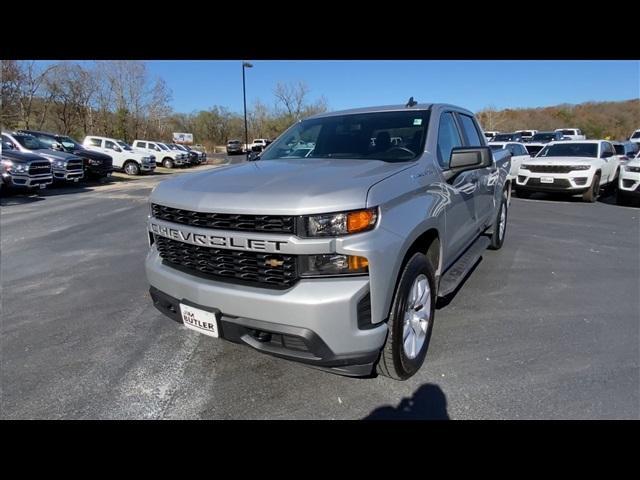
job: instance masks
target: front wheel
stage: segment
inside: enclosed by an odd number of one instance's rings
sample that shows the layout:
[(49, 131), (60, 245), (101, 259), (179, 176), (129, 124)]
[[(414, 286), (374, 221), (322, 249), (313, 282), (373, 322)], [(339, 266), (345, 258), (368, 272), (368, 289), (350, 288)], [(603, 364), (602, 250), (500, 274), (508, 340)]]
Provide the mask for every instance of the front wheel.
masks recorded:
[(592, 183), (590, 187), (587, 191), (583, 193), (582, 197), (585, 202), (589, 202), (591, 203), (595, 202), (598, 196), (600, 188), (600, 177), (597, 173), (593, 178)]
[(165, 158), (162, 163), (163, 167), (169, 169), (173, 168), (174, 164), (171, 158)]
[(405, 380), (415, 374), (423, 364), (428, 348), (432, 331), (436, 300), (436, 291), (434, 270), (426, 256), (422, 253), (415, 253), (406, 264), (401, 274), (396, 293), (393, 300), (391, 312), (388, 323), (388, 334), (376, 368), (379, 374), (398, 380)]
[(140, 174), (140, 169), (137, 163), (133, 161), (130, 161), (125, 164), (124, 169), (125, 173), (129, 175), (135, 176)]

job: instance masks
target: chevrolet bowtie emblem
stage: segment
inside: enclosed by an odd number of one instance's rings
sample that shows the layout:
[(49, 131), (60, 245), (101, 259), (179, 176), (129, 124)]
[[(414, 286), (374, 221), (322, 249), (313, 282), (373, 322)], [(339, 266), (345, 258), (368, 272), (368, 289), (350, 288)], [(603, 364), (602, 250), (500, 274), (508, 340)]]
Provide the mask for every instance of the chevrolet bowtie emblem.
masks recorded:
[(264, 262), (269, 266), (274, 268), (277, 267), (281, 266), (285, 263), (283, 262), (285, 261), (273, 258), (272, 258), (269, 259)]

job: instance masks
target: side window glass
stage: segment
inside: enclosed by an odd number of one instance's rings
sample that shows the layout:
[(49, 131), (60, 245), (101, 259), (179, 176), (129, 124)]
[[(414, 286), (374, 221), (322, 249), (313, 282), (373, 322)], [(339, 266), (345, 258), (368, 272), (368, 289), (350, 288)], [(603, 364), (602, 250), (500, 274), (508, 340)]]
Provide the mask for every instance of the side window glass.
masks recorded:
[(443, 169), (448, 169), (452, 149), (463, 145), (458, 130), (451, 113), (448, 112), (441, 115), (438, 132), (437, 153), (438, 162)]
[(467, 141), (467, 146), (472, 147), (478, 147), (483, 145), (481, 140), (477, 129), (472, 118), (466, 115), (458, 114), (459, 119)]

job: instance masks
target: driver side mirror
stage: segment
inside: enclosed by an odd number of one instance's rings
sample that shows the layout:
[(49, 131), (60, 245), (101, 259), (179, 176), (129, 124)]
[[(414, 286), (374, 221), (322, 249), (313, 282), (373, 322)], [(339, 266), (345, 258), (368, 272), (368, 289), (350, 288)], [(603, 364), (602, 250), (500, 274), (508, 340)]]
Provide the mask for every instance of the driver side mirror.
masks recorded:
[(255, 161), (260, 160), (260, 153), (257, 151), (252, 151), (249, 155), (247, 159), (247, 161)]
[(54, 150), (58, 151), (62, 151), (63, 149), (61, 144), (57, 142), (53, 142), (51, 145), (51, 148)]
[(449, 169), (446, 173), (447, 180), (451, 180), (461, 173), (466, 171), (490, 167), (493, 162), (493, 156), (490, 147), (458, 147), (452, 149), (449, 164)]
[(122, 151), (119, 147), (115, 146), (112, 149), (117, 152), (121, 152)]
[(2, 147), (8, 150), (13, 150), (15, 149), (14, 145), (10, 142), (2, 142)]

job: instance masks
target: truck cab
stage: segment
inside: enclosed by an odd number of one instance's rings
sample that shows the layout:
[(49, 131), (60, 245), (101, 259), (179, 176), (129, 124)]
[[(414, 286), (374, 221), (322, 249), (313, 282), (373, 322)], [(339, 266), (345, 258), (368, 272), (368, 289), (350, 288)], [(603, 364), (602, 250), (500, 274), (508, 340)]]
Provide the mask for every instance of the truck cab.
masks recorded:
[(586, 137), (579, 128), (561, 128), (554, 131), (561, 133), (565, 140), (585, 140)]
[(158, 163), (159, 163), (165, 168), (173, 168), (179, 166), (183, 166), (188, 163), (187, 158), (188, 155), (183, 152), (172, 149), (167, 145), (161, 142), (144, 140), (134, 140), (133, 147), (141, 151), (143, 151), (155, 156)]
[(133, 148), (122, 140), (107, 137), (93, 136), (86, 136), (83, 141), (83, 146), (90, 150), (106, 154), (111, 156), (113, 160), (113, 166), (118, 169), (123, 171), (129, 175), (138, 175), (144, 172), (152, 172), (156, 169), (155, 156), (144, 151)]

